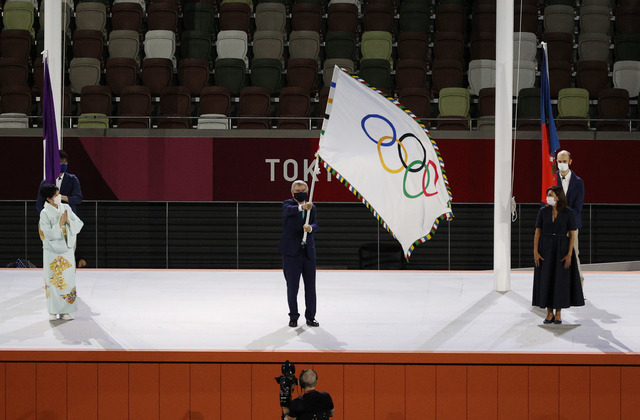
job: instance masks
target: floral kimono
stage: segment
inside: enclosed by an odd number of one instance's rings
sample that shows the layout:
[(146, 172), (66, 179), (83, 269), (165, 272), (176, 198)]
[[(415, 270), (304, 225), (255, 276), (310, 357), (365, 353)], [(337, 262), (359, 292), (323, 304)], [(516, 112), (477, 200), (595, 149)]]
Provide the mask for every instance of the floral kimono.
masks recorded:
[[(74, 251), (76, 242), (76, 236), (83, 227), (83, 223), (73, 212), (69, 205), (61, 203), (59, 209), (46, 202), (40, 214), (39, 229), (41, 238), (43, 242), (43, 266), (45, 289), (47, 300), (48, 312), (53, 315), (58, 314), (66, 314), (77, 311), (76, 296), (76, 287), (75, 276), (76, 272)], [(59, 220), (66, 209), (69, 221), (62, 228), (59, 224)]]

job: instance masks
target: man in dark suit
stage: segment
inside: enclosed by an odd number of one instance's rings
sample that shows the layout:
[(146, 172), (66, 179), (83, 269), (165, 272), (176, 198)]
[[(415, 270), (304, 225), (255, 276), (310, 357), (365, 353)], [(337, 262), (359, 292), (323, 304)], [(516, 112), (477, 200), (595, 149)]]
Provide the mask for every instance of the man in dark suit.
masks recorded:
[(575, 216), (576, 226), (574, 237), (574, 249), (581, 280), (583, 283), (584, 279), (580, 266), (579, 254), (578, 235), (579, 230), (582, 226), (582, 219), (581, 214), (584, 201), (585, 190), (583, 181), (579, 176), (569, 169), (572, 162), (571, 153), (565, 150), (563, 150), (557, 153), (557, 161), (559, 172), (557, 179), (557, 185), (562, 187), (565, 193), (569, 207), (573, 210)]
[[(279, 243), (278, 250), (282, 255), (283, 269), (287, 287), (287, 295), (289, 310), (289, 327), (297, 327), (297, 321), (300, 315), (298, 311), (297, 298), (301, 274), (304, 282), (305, 298), (305, 319), (308, 326), (316, 327), (320, 324), (315, 320), (316, 306), (316, 253), (313, 233), (318, 229), (316, 213), (316, 208), (311, 202), (307, 202), (308, 198), (308, 185), (303, 181), (297, 180), (292, 183), (291, 192), (293, 198), (284, 201), (282, 206), (283, 232)], [(310, 212), (308, 225), (306, 222), (308, 211)], [(305, 231), (307, 233), (305, 242), (303, 239)]]
[[(68, 163), (68, 155), (64, 150), (60, 150), (60, 174), (55, 183), (59, 190), (63, 202), (69, 205), (75, 214), (77, 215), (77, 206), (82, 203), (83, 197), (81, 187), (78, 179), (74, 174), (67, 173)], [(39, 214), (42, 210), (45, 202), (42, 196), (38, 194), (36, 202), (36, 207)], [(40, 183), (40, 187), (45, 184), (45, 179)]]

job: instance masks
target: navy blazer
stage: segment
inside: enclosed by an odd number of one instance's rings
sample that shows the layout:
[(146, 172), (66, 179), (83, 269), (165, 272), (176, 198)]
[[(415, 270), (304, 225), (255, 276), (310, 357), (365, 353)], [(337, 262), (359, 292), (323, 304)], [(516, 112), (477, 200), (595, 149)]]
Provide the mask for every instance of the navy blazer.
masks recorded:
[[(576, 226), (577, 229), (582, 228), (582, 219), (581, 214), (584, 201), (585, 190), (583, 181), (576, 173), (572, 171), (570, 180), (566, 194), (568, 205), (573, 211), (575, 216)], [(557, 185), (562, 187), (562, 182), (560, 173), (558, 173), (557, 180)]]
[[(69, 202), (65, 204), (68, 204), (77, 216), (76, 206), (82, 203), (83, 197), (80, 184), (78, 178), (74, 175), (69, 173), (65, 173), (60, 186), (60, 195), (67, 195)], [(39, 193), (40, 188), (39, 187), (36, 203), (36, 207), (39, 215), (44, 206), (45, 200)], [(45, 184), (45, 179), (40, 183), (40, 187)]]
[[(303, 231), (303, 227), (306, 217), (303, 220), (302, 213), (298, 209), (299, 204), (293, 198), (283, 202), (282, 207), (282, 214), (283, 232), (278, 246), (278, 250), (281, 254), (289, 256), (294, 256), (298, 253), (302, 246)], [(315, 259), (316, 251), (315, 252), (314, 234), (318, 228), (315, 205), (312, 206), (309, 223), (312, 228), (312, 232), (308, 233), (306, 243), (306, 251), (309, 258)]]

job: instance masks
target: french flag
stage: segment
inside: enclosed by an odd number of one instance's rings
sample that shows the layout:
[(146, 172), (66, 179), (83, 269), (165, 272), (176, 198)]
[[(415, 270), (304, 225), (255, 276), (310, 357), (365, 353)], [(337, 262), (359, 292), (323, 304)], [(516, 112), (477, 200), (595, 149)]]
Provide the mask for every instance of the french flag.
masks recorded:
[(59, 144), (57, 134), (53, 96), (47, 57), (45, 55), (44, 60), (44, 67), (43, 104), (43, 136), (45, 153), (44, 162), (44, 178), (47, 184), (55, 184), (57, 178), (60, 174), (60, 167)]
[(541, 202), (546, 202), (546, 191), (549, 187), (557, 185), (557, 180), (555, 160), (555, 153), (560, 148), (560, 144), (557, 133), (552, 111), (548, 66), (548, 61), (547, 44), (543, 42), (542, 45), (543, 49), (541, 77), (541, 98), (540, 102), (541, 110), (541, 135), (542, 143), (541, 166), (542, 179), (541, 188)]

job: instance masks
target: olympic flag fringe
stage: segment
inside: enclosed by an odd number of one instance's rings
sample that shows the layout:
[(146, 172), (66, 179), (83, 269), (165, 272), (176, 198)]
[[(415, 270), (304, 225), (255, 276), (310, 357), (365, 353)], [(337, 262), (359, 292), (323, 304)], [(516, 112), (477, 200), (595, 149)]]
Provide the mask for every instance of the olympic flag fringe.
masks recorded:
[(431, 239), (441, 220), (454, 218), (451, 208), (452, 195), (444, 168), (444, 163), (435, 142), (418, 118), (394, 99), (371, 87), (363, 80), (336, 67), (334, 71), (319, 146), (318, 154), (323, 167), (362, 201), (390, 234), (399, 241), (408, 260), (417, 245)]

